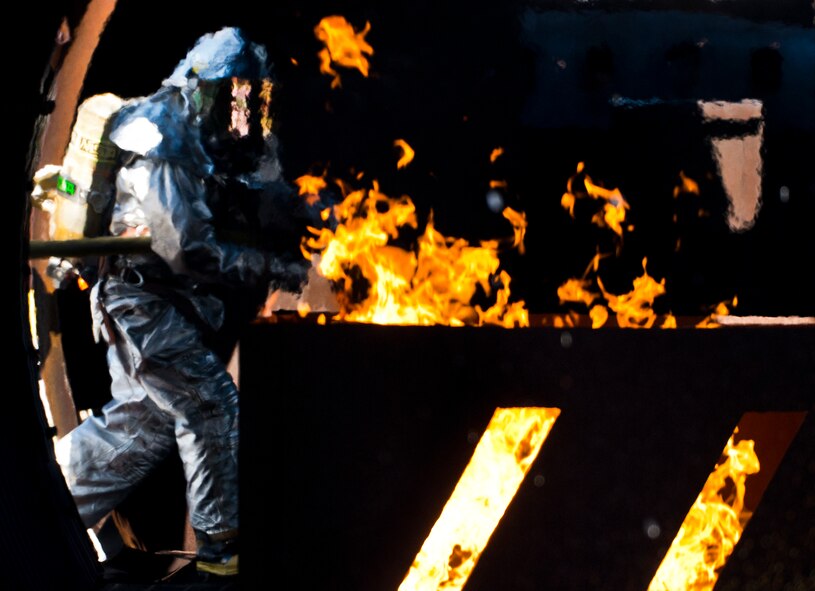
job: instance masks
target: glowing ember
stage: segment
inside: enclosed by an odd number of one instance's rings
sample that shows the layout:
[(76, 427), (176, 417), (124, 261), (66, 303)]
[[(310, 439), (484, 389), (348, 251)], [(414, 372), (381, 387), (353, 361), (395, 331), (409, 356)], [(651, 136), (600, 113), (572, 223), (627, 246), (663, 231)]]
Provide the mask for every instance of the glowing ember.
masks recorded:
[(490, 155), (490, 162), (494, 163), (504, 152), (503, 148), (499, 147), (495, 147), (497, 148), (493, 149)]
[(341, 86), (340, 75), (332, 68), (332, 64), (350, 68), (356, 68), (363, 76), (368, 77), (369, 63), (366, 55), (373, 55), (374, 51), (370, 44), (365, 41), (365, 37), (370, 30), (370, 23), (366, 22), (363, 32), (356, 32), (343, 16), (329, 16), (322, 19), (314, 29), (316, 37), (326, 45), (318, 54), (321, 61), (320, 71), (334, 77), (331, 83), (332, 89)]
[(413, 149), (404, 139), (398, 139), (394, 141), (394, 145), (402, 150), (402, 155), (399, 159), (397, 163), (397, 168), (401, 169), (405, 167), (413, 160), (415, 153)]
[[(509, 305), (510, 275), (499, 271), (498, 241), (484, 241), (477, 247), (462, 239), (446, 237), (436, 230), (431, 212), (423, 234), (416, 239), (416, 248), (409, 250), (393, 245), (403, 228), (419, 228), (414, 205), (409, 197), (391, 198), (380, 191), (375, 181), (371, 190), (352, 190), (332, 211), (338, 223), (336, 229), (311, 229), (313, 236), (304, 242), (303, 253), (310, 257), (311, 252), (320, 252), (319, 273), (335, 285), (340, 310), (336, 320), (381, 324), (424, 325), (440, 324), (453, 326), (493, 324), (506, 327), (528, 326), (528, 314), (522, 301)], [(515, 228), (514, 246), (522, 246), (525, 218), (516, 212), (505, 214)], [(486, 297), (495, 297), (495, 303), (486, 309), (470, 302), (479, 290)]]
[(650, 584), (647, 591), (709, 591), (713, 589), (719, 573), (734, 549), (750, 516), (744, 509), (745, 483), (747, 476), (759, 472), (759, 463), (752, 440), (743, 440), (734, 445), (735, 430), (728, 441), (723, 453), (724, 461), (715, 467), (682, 524), (678, 533)]
[(463, 588), (495, 529), (539, 452), (560, 412), (557, 408), (522, 407), (518, 408), (497, 408), (458, 483), (400, 586), (399, 591), (457, 590)]

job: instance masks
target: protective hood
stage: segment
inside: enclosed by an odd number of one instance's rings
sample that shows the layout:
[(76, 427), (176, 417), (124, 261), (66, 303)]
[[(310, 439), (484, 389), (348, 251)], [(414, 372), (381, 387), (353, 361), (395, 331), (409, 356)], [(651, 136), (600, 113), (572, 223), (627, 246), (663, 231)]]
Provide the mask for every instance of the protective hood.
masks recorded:
[(241, 30), (236, 28), (227, 27), (213, 33), (201, 36), (186, 56), (176, 67), (172, 75), (162, 83), (166, 86), (186, 87), (190, 78), (197, 78), (201, 80), (215, 80), (233, 77), (248, 79), (262, 79), (270, 76), (265, 48), (261, 45), (248, 41)]

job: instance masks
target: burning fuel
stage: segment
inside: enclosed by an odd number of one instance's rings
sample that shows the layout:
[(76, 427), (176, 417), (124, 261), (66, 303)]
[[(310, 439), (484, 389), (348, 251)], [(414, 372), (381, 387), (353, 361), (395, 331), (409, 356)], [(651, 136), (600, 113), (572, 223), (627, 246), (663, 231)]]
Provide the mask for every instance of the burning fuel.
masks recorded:
[(372, 27), (368, 21), (361, 32), (355, 31), (351, 24), (342, 16), (335, 15), (323, 18), (314, 29), (315, 36), (326, 46), (318, 53), (320, 60), (320, 72), (333, 76), (330, 88), (337, 88), (341, 86), (341, 79), (338, 73), (332, 67), (336, 65), (347, 68), (357, 69), (363, 76), (367, 77), (369, 73), (369, 62), (366, 56), (371, 56), (374, 52), (373, 47), (364, 39)]
[(524, 479), (560, 413), (558, 408), (521, 407), (496, 409), (467, 466), (400, 586), (399, 591), (459, 590), (463, 588), (492, 534)]
[(709, 591), (713, 589), (719, 574), (740, 538), (750, 514), (744, 510), (745, 484), (746, 477), (759, 471), (759, 462), (754, 450), (754, 440), (743, 440), (734, 445), (735, 431), (728, 441), (722, 455), (723, 461), (715, 467), (688, 513), (667, 553), (649, 586), (647, 591)]
[[(408, 196), (393, 198), (383, 193), (375, 180), (371, 189), (349, 190), (345, 183), (339, 183), (346, 197), (330, 211), (338, 223), (335, 228), (311, 229), (312, 236), (304, 241), (303, 250), (305, 257), (320, 252), (319, 273), (335, 285), (340, 310), (334, 320), (377, 324), (470, 326), (495, 325), (509, 328), (529, 326), (528, 314), (523, 301), (510, 302), (510, 275), (500, 269), (499, 250), (504, 246), (522, 250), (526, 223), (525, 215), (507, 208), (503, 215), (513, 226), (513, 238), (506, 240), (486, 240), (475, 246), (464, 239), (445, 236), (436, 229), (431, 211), (423, 231), (415, 240), (406, 240), (400, 233), (416, 233), (419, 224), (414, 204)], [(485, 302), (472, 303), (480, 295)]]
[[(588, 266), (582, 277), (568, 279), (558, 287), (557, 294), (561, 305), (578, 304), (586, 308), (591, 319), (592, 328), (599, 328), (607, 324), (609, 311), (614, 312), (617, 326), (623, 328), (650, 328), (656, 326), (666, 329), (677, 329), (677, 320), (669, 311), (661, 322), (657, 324), (658, 317), (653, 308), (655, 299), (666, 294), (666, 282), (665, 277), (658, 281), (649, 275), (646, 268), (647, 256), (642, 259), (643, 274), (633, 280), (633, 288), (629, 293), (617, 294), (607, 291), (598, 272), (601, 259), (614, 255), (610, 254), (600, 255), (599, 250)], [(561, 198), (561, 206), (575, 219), (575, 205), (578, 199), (589, 197), (604, 201), (602, 208), (593, 214), (592, 223), (610, 229), (618, 239), (615, 255), (621, 255), (623, 230), (633, 231), (634, 227), (630, 224), (623, 226), (630, 206), (618, 188), (611, 190), (594, 183), (585, 171), (585, 163), (579, 162), (575, 173), (567, 181), (567, 189)], [(675, 199), (684, 194), (699, 195), (699, 184), (680, 170), (678, 184), (672, 193)], [(696, 328), (714, 328), (720, 326), (716, 319), (729, 313), (728, 302), (721, 302), (711, 314), (696, 324)], [(555, 319), (554, 326), (574, 326), (577, 314), (571, 312), (567, 316)], [(735, 296), (729, 303), (734, 306), (738, 303)], [(676, 250), (681, 246), (677, 239)]]

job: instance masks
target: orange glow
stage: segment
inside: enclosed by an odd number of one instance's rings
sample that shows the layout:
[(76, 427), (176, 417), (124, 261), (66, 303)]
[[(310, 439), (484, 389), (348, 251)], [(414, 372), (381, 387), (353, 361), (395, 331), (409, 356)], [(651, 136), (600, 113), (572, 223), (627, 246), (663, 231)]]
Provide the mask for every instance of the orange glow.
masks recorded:
[(490, 188), (506, 188), (508, 185), (506, 181), (504, 180), (491, 180), (489, 183)]
[(393, 142), (395, 146), (401, 149), (402, 154), (397, 163), (397, 168), (400, 169), (405, 167), (413, 160), (415, 153), (413, 149), (404, 139), (398, 139)]
[(495, 147), (497, 148), (493, 149), (490, 155), (490, 162), (494, 163), (504, 152), (503, 148), (501, 147)]
[[(431, 212), (423, 233), (417, 238), (415, 248), (409, 250), (392, 244), (403, 228), (419, 229), (414, 205), (409, 197), (391, 198), (380, 191), (375, 181), (372, 189), (351, 191), (332, 211), (338, 222), (336, 229), (311, 229), (312, 236), (304, 242), (304, 252), (321, 252), (318, 271), (335, 285), (340, 310), (336, 320), (380, 324), (423, 325), (443, 324), (453, 326), (493, 324), (506, 327), (529, 326), (528, 314), (522, 301), (509, 304), (510, 276), (499, 270), (498, 241), (484, 241), (477, 247), (462, 239), (446, 237), (435, 228)], [(470, 302), (478, 292), (496, 301), (486, 309)], [(514, 225), (524, 218), (518, 214), (518, 220), (512, 220)]]
[(649, 586), (647, 591), (711, 591), (714, 587), (719, 574), (740, 538), (744, 528), (750, 517), (750, 513), (744, 511), (745, 483), (747, 476), (758, 473), (760, 465), (754, 450), (754, 440), (743, 440), (733, 444), (737, 428), (728, 440), (722, 455), (723, 461), (714, 468), (684, 520), (673, 542)]
[(536, 458), (561, 411), (556, 408), (521, 407), (517, 408), (497, 408), (461, 477), (398, 589), (402, 591), (434, 591), (442, 589), (450, 591), (463, 589), (489, 540)]
[(341, 87), (340, 75), (331, 67), (337, 65), (348, 68), (356, 68), (363, 76), (367, 77), (369, 72), (369, 63), (366, 55), (373, 55), (374, 51), (365, 38), (371, 27), (367, 21), (363, 31), (357, 33), (344, 17), (335, 15), (323, 18), (314, 29), (315, 36), (326, 45), (318, 54), (321, 62), (320, 67), (320, 72), (333, 76), (331, 88)]
[(77, 277), (77, 284), (80, 291), (84, 291), (88, 289), (90, 287), (89, 285), (84, 278), (81, 275)]

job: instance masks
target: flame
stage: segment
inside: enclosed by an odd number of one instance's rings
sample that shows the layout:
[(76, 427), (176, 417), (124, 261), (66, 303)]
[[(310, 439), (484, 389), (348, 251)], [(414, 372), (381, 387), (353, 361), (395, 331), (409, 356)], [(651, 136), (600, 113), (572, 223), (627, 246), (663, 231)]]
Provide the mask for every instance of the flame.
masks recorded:
[(370, 44), (365, 41), (365, 37), (370, 30), (370, 22), (366, 22), (364, 30), (360, 32), (356, 32), (343, 16), (334, 15), (323, 18), (314, 29), (315, 36), (326, 45), (318, 54), (321, 61), (320, 72), (334, 76), (330, 88), (336, 88), (342, 85), (339, 74), (332, 68), (332, 64), (359, 70), (363, 76), (368, 77), (369, 63), (365, 55), (373, 55), (374, 51)]
[(399, 159), (397, 163), (397, 168), (400, 169), (405, 167), (413, 160), (415, 153), (413, 149), (405, 140), (401, 139), (394, 140), (394, 145), (402, 150), (402, 155)]
[(493, 149), (490, 155), (490, 162), (493, 163), (504, 153), (504, 149), (500, 146)]
[(577, 199), (587, 196), (599, 200), (604, 200), (605, 202), (601, 210), (592, 217), (592, 222), (601, 227), (607, 227), (622, 238), (623, 234), (623, 223), (626, 218), (626, 212), (630, 207), (618, 188), (608, 189), (594, 183), (586, 173), (583, 178), (583, 187), (585, 191), (575, 191), (574, 186), (575, 179), (584, 172), (585, 166), (583, 162), (578, 162), (576, 173), (567, 180), (567, 191), (561, 196), (561, 206), (569, 212), (570, 216), (574, 218), (574, 208)]
[(588, 290), (593, 284), (592, 280), (584, 278), (582, 279), (573, 278), (569, 279), (558, 288), (557, 293), (561, 304), (568, 302), (581, 302), (590, 307), (594, 301), (599, 297), (599, 294)]
[(599, 304), (592, 307), (589, 312), (590, 317), (592, 320), (592, 329), (600, 328), (607, 322), (608, 316), (608, 309), (604, 306)]
[[(319, 195), (321, 190), (325, 189), (327, 185), (325, 178), (311, 175), (303, 175), (295, 179), (294, 183), (298, 186), (298, 194), (304, 196), (308, 205), (313, 205), (320, 199)], [(328, 214), (331, 213), (327, 210), (321, 210)]]
[(680, 180), (680, 184), (674, 188), (673, 195), (675, 199), (682, 193), (689, 193), (699, 195), (699, 188), (698, 183), (684, 174), (684, 171), (680, 171), (679, 174)]
[(528, 225), (525, 213), (516, 211), (510, 207), (506, 207), (502, 213), (503, 217), (507, 219), (512, 225), (514, 232), (514, 239), (512, 245), (513, 247), (518, 249), (519, 254), (525, 254), (525, 248), (524, 241), (526, 229)]
[[(498, 241), (484, 241), (477, 247), (462, 239), (446, 237), (435, 229), (431, 212), (423, 233), (416, 241), (416, 248), (410, 251), (391, 244), (405, 227), (418, 229), (415, 206), (409, 197), (391, 198), (381, 192), (375, 180), (372, 189), (351, 191), (332, 211), (338, 222), (336, 229), (311, 229), (312, 236), (304, 242), (304, 252), (317, 251), (321, 253), (318, 271), (335, 285), (340, 309), (336, 320), (381, 324), (424, 325), (443, 324), (453, 326), (493, 324), (508, 327), (529, 325), (528, 314), (522, 301), (509, 305), (510, 275), (499, 271)], [(486, 296), (495, 298), (495, 303), (487, 309), (469, 303), (479, 288)], [(518, 220), (510, 220), (519, 224), (523, 217), (518, 214)]]
[(642, 265), (644, 274), (634, 279), (632, 291), (621, 295), (615, 295), (606, 291), (599, 277), (597, 279), (597, 283), (608, 303), (609, 308), (616, 313), (618, 326), (622, 328), (650, 328), (656, 320), (656, 315), (651, 306), (655, 298), (665, 293), (665, 278), (658, 282), (648, 274), (646, 268), (648, 258), (643, 258)]
[[(696, 328), (717, 328), (721, 326), (716, 320), (717, 317), (729, 315), (730, 311), (728, 307), (728, 302), (724, 301), (717, 304), (711, 314), (698, 323), (697, 323)], [(736, 307), (738, 304), (738, 297), (734, 296), (730, 301), (731, 307)]]
[(495, 180), (490, 180), (489, 184), (490, 188), (505, 188), (508, 186), (507, 181), (503, 180), (493, 179)]
[(538, 454), (560, 412), (558, 408), (522, 407), (518, 408), (497, 408), (459, 481), (398, 589), (404, 591), (459, 590), (463, 588), (495, 529)]
[(719, 573), (734, 549), (750, 516), (744, 509), (745, 483), (747, 476), (759, 472), (759, 462), (754, 450), (754, 440), (743, 440), (734, 445), (734, 439), (737, 428), (729, 439), (723, 452), (724, 461), (717, 465), (709, 476), (702, 490), (686, 516), (673, 542), (649, 586), (647, 591), (712, 591)]
[(667, 329), (673, 329), (677, 328), (677, 322), (676, 317), (670, 313), (666, 315), (666, 316), (660, 328)]

